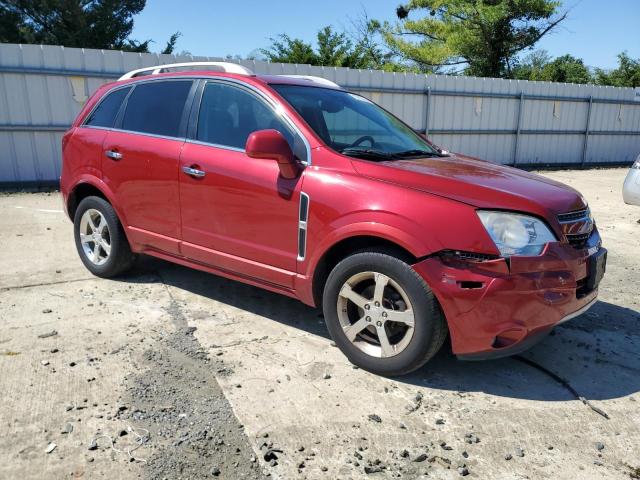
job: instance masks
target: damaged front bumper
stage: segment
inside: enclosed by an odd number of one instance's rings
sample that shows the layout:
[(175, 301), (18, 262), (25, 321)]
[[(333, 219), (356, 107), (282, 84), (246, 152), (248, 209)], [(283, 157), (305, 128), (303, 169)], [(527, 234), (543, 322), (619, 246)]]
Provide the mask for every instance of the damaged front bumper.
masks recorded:
[(555, 326), (584, 312), (596, 302), (598, 282), (602, 277), (606, 263), (606, 249), (602, 248), (599, 234), (595, 229), (585, 246), (579, 249), (565, 243), (555, 242), (548, 244), (540, 256), (485, 259), (451, 253), (430, 257), (412, 266), (429, 285), (438, 299), (448, 323), (454, 354), (463, 359), (487, 359), (517, 354), (529, 348), (549, 333)]

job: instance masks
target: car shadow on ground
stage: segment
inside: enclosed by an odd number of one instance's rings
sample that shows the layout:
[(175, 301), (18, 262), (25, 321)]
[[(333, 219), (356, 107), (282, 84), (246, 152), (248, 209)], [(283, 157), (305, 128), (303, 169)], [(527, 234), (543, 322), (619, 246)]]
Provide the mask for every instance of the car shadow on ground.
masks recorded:
[[(522, 356), (542, 366), (568, 382), (580, 395), (592, 400), (603, 400), (623, 397), (640, 392), (640, 312), (599, 300), (590, 311), (558, 327), (547, 337)], [(418, 371), (394, 380), (407, 384), (434, 389), (458, 392), (482, 392), (497, 396), (542, 401), (560, 401), (575, 400), (575, 395), (556, 379), (516, 357), (476, 362), (458, 361), (446, 344), (438, 355)], [(330, 340), (319, 309), (309, 307), (294, 299), (261, 289), (153, 258), (141, 257), (132, 273), (118, 280), (133, 283), (162, 283), (258, 315)]]
[[(483, 392), (498, 396), (543, 401), (575, 400), (576, 396), (560, 381), (543, 370), (548, 370), (570, 384), (580, 396), (594, 400), (616, 399), (640, 392), (640, 356), (637, 343), (640, 338), (640, 314), (630, 309), (599, 300), (588, 312), (558, 327), (538, 344), (520, 356), (476, 362), (457, 361), (451, 353), (450, 348), (443, 348), (435, 358), (419, 371), (401, 378), (402, 382), (439, 389), (461, 392)], [(535, 364), (540, 365), (542, 369), (535, 368)]]

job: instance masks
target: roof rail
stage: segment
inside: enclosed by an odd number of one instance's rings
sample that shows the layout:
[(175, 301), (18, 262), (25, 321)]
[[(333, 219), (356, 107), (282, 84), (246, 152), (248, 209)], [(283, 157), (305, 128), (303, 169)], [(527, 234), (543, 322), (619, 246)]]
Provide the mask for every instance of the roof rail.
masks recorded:
[(288, 78), (303, 79), (321, 85), (337, 88), (341, 88), (339, 85), (332, 81), (321, 77), (316, 76), (304, 75), (279, 75), (277, 76)]
[(155, 75), (161, 73), (165, 73), (170, 69), (182, 69), (187, 70), (193, 67), (214, 67), (216, 71), (221, 71), (227, 73), (233, 73), (247, 75), (254, 75), (254, 73), (249, 69), (238, 64), (227, 62), (186, 62), (184, 63), (179, 63), (159, 65), (141, 68), (129, 72), (120, 77), (118, 80), (124, 80), (144, 75)]

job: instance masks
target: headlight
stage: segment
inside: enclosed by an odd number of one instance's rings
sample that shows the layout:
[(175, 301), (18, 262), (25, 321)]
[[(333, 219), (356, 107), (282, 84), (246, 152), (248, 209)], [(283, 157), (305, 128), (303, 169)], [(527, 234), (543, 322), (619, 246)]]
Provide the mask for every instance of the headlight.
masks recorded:
[(547, 243), (556, 241), (555, 236), (542, 221), (534, 217), (519, 214), (496, 211), (476, 211), (480, 219), (502, 256), (507, 257), (515, 255), (535, 256), (540, 254)]
[(636, 169), (640, 169), (640, 153), (632, 166), (632, 168)]

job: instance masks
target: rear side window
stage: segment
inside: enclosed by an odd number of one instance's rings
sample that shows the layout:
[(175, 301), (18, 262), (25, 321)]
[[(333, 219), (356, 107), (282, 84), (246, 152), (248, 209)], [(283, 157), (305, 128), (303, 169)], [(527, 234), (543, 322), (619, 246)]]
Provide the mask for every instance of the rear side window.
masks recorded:
[(156, 81), (136, 85), (127, 102), (126, 109), (122, 122), (122, 130), (174, 137), (178, 136), (186, 100), (193, 81)]
[(130, 88), (121, 88), (108, 94), (98, 105), (89, 116), (85, 122), (85, 125), (110, 128), (113, 127), (117, 114), (124, 99), (130, 90)]

